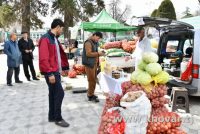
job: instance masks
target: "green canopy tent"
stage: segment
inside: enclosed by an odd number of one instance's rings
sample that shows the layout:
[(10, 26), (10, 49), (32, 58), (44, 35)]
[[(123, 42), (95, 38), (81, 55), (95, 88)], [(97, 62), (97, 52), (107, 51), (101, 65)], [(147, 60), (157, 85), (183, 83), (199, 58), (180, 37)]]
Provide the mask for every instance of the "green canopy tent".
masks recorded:
[(200, 16), (194, 16), (196, 17), (185, 18), (178, 20), (186, 23), (187, 23), (193, 26), (194, 26), (195, 29), (200, 29)]
[(126, 25), (120, 23), (112, 18), (106, 11), (104, 8), (99, 14), (96, 19), (97, 20), (95, 20), (91, 22), (82, 22), (81, 27), (84, 31), (88, 31), (92, 32), (96, 31), (105, 32), (114, 32), (127, 31), (131, 31), (137, 29), (137, 27), (128, 26), (124, 26)]

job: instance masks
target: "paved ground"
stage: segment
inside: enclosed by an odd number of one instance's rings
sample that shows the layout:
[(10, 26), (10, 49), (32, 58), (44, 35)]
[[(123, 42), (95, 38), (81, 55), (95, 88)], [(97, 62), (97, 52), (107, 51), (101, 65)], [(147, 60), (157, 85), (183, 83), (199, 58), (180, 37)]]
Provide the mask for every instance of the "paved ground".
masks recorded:
[[(70, 90), (65, 92), (65, 97), (63, 101), (62, 114), (63, 112), (63, 118), (71, 124), (70, 128), (65, 128), (63, 129), (53, 124), (55, 123), (48, 123), (47, 119), (48, 111), (48, 96), (47, 87), (44, 81), (42, 80), (39, 82), (35, 82), (35, 81), (27, 83), (21, 84), (16, 84), (11, 88), (6, 87), (8, 86), (2, 85), (0, 86), (1, 90), (0, 97), (0, 108), (1, 106), (0, 113), (0, 133), (3, 134), (34, 134), (55, 134), (59, 133), (70, 134), (93, 134), (97, 132), (99, 117), (100, 112), (101, 114), (102, 108), (102, 103), (98, 104), (88, 103), (85, 94), (72, 94)], [(77, 86), (82, 86), (81, 82), (77, 81)]]
[[(47, 86), (43, 78), (39, 81), (33, 81), (29, 82), (25, 79), (23, 71), (21, 66), (20, 79), (25, 82), (22, 84), (15, 84), (15, 82), (13, 87), (6, 86), (6, 73), (7, 69), (6, 62), (6, 55), (0, 55), (1, 64), (0, 67), (0, 134), (96, 134), (97, 131), (104, 102), (104, 98), (100, 95), (100, 98), (102, 98), (101, 103), (98, 104), (88, 103), (86, 96), (86, 94), (72, 94), (72, 91), (65, 91), (65, 96), (63, 101), (62, 112), (63, 118), (72, 125), (68, 128), (62, 128), (58, 127), (53, 123), (49, 123), (47, 119), (48, 111), (48, 91)], [(82, 76), (77, 77), (79, 78), (73, 79), (63, 78), (63, 86), (65, 86), (66, 82), (71, 84), (74, 88), (83, 88), (87, 87), (87, 80)], [(200, 115), (200, 98), (191, 98), (190, 106), (191, 112), (195, 114)], [(37, 53), (36, 51), (34, 63), (37, 71), (38, 70)], [(198, 132), (190, 131), (189, 134), (198, 134)], [(96, 89), (99, 89), (98, 85)]]

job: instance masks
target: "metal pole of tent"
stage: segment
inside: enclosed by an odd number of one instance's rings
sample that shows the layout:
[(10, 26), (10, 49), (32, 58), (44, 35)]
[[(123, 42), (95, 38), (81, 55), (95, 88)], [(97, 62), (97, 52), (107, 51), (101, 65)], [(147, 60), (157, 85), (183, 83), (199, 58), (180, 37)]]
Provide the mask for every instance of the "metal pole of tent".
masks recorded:
[(84, 28), (83, 30), (83, 43), (84, 41)]

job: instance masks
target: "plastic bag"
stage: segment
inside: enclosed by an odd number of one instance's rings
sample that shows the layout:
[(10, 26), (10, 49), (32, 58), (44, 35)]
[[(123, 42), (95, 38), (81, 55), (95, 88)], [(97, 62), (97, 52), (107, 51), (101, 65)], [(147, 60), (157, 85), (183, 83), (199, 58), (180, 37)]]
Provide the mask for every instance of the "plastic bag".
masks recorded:
[(106, 95), (106, 101), (103, 109), (102, 116), (106, 114), (105, 113), (107, 112), (107, 110), (113, 107), (118, 107), (120, 104), (120, 100), (122, 96), (121, 96), (117, 94), (103, 94)]
[[(150, 121), (148, 125), (147, 134), (155, 134), (159, 133), (158, 134), (162, 133), (164, 134), (168, 131), (173, 129), (177, 127), (180, 127), (181, 123), (181, 119), (179, 115), (177, 113), (171, 112), (167, 112), (160, 114), (156, 116), (155, 114), (154, 116), (150, 118)], [(172, 134), (171, 132), (170, 134)]]
[(164, 97), (159, 97), (152, 99), (151, 102), (153, 108), (163, 107), (165, 104), (169, 103), (169, 99), (168, 99)]
[(187, 70), (186, 68), (185, 72), (183, 72), (181, 76), (181, 80), (186, 81), (188, 81), (190, 77), (192, 74), (192, 59), (191, 57), (187, 65)]
[(120, 104), (121, 106), (126, 108), (125, 110), (121, 112), (122, 117), (125, 119), (126, 123), (125, 133), (128, 134), (146, 134), (146, 130), (148, 123), (148, 117), (150, 117), (151, 109), (151, 105), (150, 101), (146, 96), (146, 94), (142, 91), (137, 91), (134, 93), (140, 92), (143, 94), (133, 102), (124, 102), (120, 101)]

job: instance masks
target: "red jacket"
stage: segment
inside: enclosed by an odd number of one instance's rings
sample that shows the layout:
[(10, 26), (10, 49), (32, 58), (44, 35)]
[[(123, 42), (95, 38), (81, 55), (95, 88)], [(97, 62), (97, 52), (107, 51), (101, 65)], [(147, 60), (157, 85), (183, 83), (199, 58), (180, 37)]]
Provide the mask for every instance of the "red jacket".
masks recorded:
[[(49, 31), (49, 32), (42, 36), (40, 40), (39, 41), (39, 64), (40, 72), (43, 74), (50, 74), (48, 75), (55, 73), (59, 71), (58, 61), (56, 48), (55, 39), (54, 40), (55, 35)], [(64, 51), (59, 41), (58, 41), (60, 49), (61, 61), (62, 68), (63, 70), (67, 70), (69, 69), (69, 65), (68, 61), (67, 56)]]

